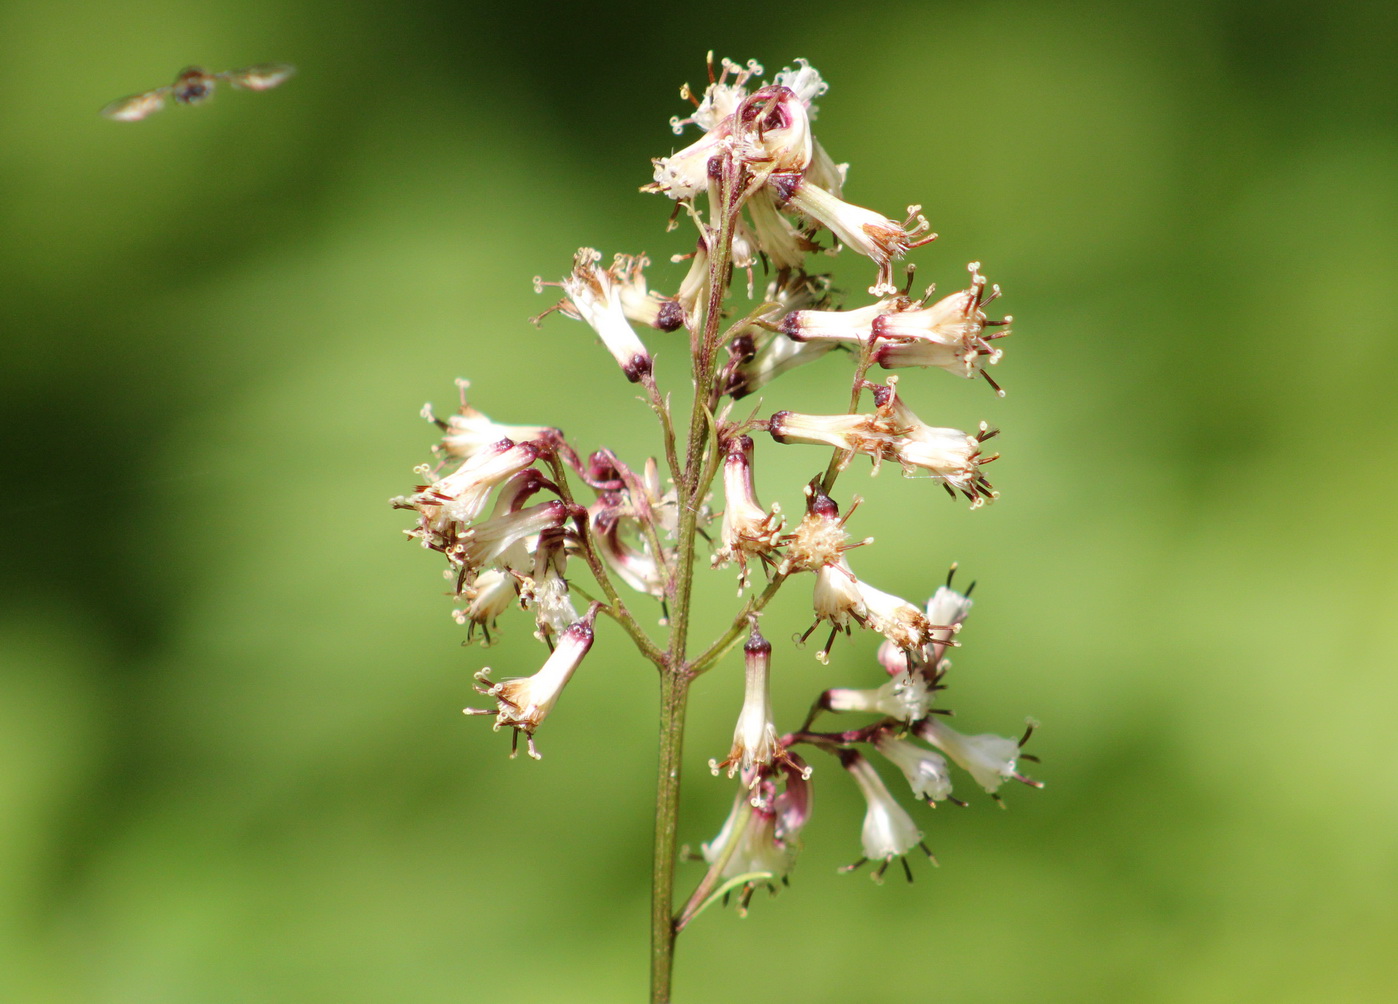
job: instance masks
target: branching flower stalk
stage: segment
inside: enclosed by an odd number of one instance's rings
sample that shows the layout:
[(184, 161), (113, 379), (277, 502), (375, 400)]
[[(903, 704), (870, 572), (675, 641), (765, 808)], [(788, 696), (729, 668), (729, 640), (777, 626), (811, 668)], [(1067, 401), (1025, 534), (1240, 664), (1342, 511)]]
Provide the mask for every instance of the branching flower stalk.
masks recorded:
[[(733, 899), (744, 914), (754, 893), (786, 884), (811, 813), (815, 773), (803, 753), (823, 753), (821, 776), (847, 776), (867, 801), (856, 869), (868, 863), (877, 881), (895, 861), (911, 881), (910, 853), (930, 854), (922, 827), (893, 791), (927, 804), (954, 803), (952, 763), (993, 797), (1009, 778), (1038, 786), (1018, 768), (1032, 723), (1021, 738), (962, 734), (948, 727), (939, 700), (972, 600), (947, 579), (922, 606), (881, 590), (858, 576), (851, 552), (872, 542), (846, 529), (860, 499), (837, 502), (839, 476), (862, 454), (877, 473), (885, 461), (980, 508), (998, 496), (985, 474), (994, 429), (984, 422), (971, 432), (928, 425), (904, 398), (898, 374), (869, 379), (878, 370), (937, 369), (1002, 390), (989, 376), (1010, 318), (990, 319), (984, 309), (1001, 294), (972, 262), (968, 287), (939, 298), (894, 284), (896, 262), (936, 238), (917, 205), (900, 220), (843, 200), (848, 165), (833, 162), (810, 130), (825, 81), (803, 61), (759, 85), (763, 69), (711, 58), (703, 93), (682, 90), (695, 109), (671, 127), (697, 126), (698, 139), (655, 163), (649, 191), (674, 201), (671, 230), (685, 222), (695, 229), (688, 274), (671, 295), (649, 289), (644, 256), (618, 255), (605, 267), (599, 251), (581, 248), (558, 284), (563, 298), (537, 318), (556, 312), (590, 327), (658, 418), (658, 458), (626, 461), (604, 447), (584, 456), (558, 428), (496, 422), (468, 402), (463, 379), (459, 412), (445, 418), (423, 411), (442, 431), (435, 462), (417, 467), (422, 484), (392, 504), (416, 515), (408, 536), (444, 558), (460, 624), (489, 644), (499, 619), (515, 606), (529, 614), (548, 653), (534, 676), (493, 681), (488, 667), (474, 674), (485, 707), (465, 709), (512, 733), (511, 751), (540, 759), (536, 736), (592, 650), (598, 617), (613, 620), (659, 673), (660, 707), (652, 918), (651, 1001), (669, 1001), (676, 936), (710, 904)], [(676, 908), (681, 757), (690, 686), (743, 645), (743, 686), (717, 685), (742, 705), (727, 753), (709, 762), (735, 784), (732, 813), (700, 855), (708, 869)], [(829, 689), (816, 696), (798, 729), (780, 732), (771, 699), (770, 674), (794, 660), (761, 635), (760, 617), (796, 581), (810, 582), (813, 621), (798, 643), (820, 632), (816, 659), (828, 663), (838, 635), (864, 631), (880, 637), (878, 685)], [(826, 415), (734, 406), (794, 368), (818, 361), (850, 382)], [(736, 567), (738, 600), (728, 628), (702, 646), (691, 645), (693, 588), (700, 569)], [(758, 494), (759, 440), (769, 449), (810, 449), (815, 473), (797, 496), (799, 520)], [(869, 302), (848, 304), (818, 263), (842, 249), (870, 260)], [(693, 394), (684, 410), (661, 390), (647, 340), (665, 345), (667, 361), (686, 337)], [(861, 724), (825, 731), (816, 724), (829, 716), (854, 715)], [(879, 764), (904, 778), (890, 790)]]

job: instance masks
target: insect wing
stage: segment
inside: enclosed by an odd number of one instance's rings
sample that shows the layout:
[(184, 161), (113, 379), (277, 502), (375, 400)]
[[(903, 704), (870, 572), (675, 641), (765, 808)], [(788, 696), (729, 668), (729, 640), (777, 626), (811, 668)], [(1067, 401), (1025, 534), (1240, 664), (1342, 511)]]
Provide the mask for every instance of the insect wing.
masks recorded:
[(288, 64), (270, 63), (228, 71), (220, 75), (235, 87), (257, 91), (266, 90), (278, 86), (295, 73), (295, 67)]
[(122, 98), (107, 105), (100, 111), (103, 116), (116, 121), (137, 121), (145, 118), (162, 109), (165, 105), (167, 88), (162, 88)]

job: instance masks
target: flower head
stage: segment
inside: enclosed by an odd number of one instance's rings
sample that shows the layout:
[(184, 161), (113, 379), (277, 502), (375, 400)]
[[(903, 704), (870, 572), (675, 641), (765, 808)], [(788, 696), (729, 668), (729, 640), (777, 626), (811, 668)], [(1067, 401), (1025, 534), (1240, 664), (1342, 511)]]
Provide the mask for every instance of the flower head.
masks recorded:
[(915, 730), (918, 736), (944, 752), (960, 767), (970, 773), (975, 781), (987, 792), (993, 795), (1004, 781), (1014, 779), (1035, 786), (1042, 786), (1017, 771), (1017, 760), (1022, 746), (1034, 729), (1032, 724), (1021, 739), (985, 734), (969, 736), (957, 732), (936, 717), (930, 717), (919, 723)]
[(985, 327), (1009, 324), (1012, 318), (995, 321), (988, 320), (982, 307), (1000, 295), (999, 286), (994, 286), (989, 296), (985, 295), (986, 280), (979, 274), (979, 262), (968, 266), (972, 276), (970, 288), (947, 296), (929, 307), (892, 313), (876, 318), (872, 326), (872, 335), (879, 340), (874, 355), (875, 361), (884, 368), (935, 366), (966, 378), (982, 375), (1001, 397), (1003, 392), (985, 370), (985, 366), (997, 363), (1003, 353), (990, 345), (990, 339), (1010, 334), (1008, 329), (989, 335), (985, 335)]
[(512, 477), (530, 467), (542, 455), (538, 444), (528, 442), (517, 445), (508, 439), (503, 439), (477, 452), (452, 473), (426, 486), (421, 486), (414, 495), (392, 499), (394, 508), (415, 508), (419, 514), (418, 526), (406, 534), (421, 540), (424, 547), (447, 552), (454, 544), (460, 532), (483, 511), (492, 490)]
[(531, 677), (505, 679), (497, 683), (490, 682), (488, 666), (476, 674), (478, 693), (496, 699), (497, 709), (463, 709), (467, 715), (495, 715), (494, 731), (507, 726), (515, 729), (511, 757), (516, 755), (519, 734), (525, 735), (528, 755), (535, 760), (542, 758), (534, 746), (533, 733), (552, 710), (563, 690), (592, 646), (594, 633), (593, 624), (600, 604), (594, 603), (583, 619), (568, 627), (560, 637), (559, 643), (541, 669)]
[(491, 629), (495, 626), (496, 620), (516, 599), (518, 584), (513, 575), (502, 569), (487, 569), (479, 574), (474, 581), (466, 584), (460, 594), (468, 602), (466, 607), (452, 612), (458, 623), (468, 625), (467, 640), (471, 640), (477, 628), (481, 629), (487, 647), (491, 642)]
[(774, 175), (772, 184), (782, 203), (828, 229), (846, 246), (857, 253), (870, 258), (878, 267), (878, 278), (869, 291), (873, 296), (895, 293), (898, 287), (894, 284), (892, 263), (912, 249), (929, 243), (936, 238), (919, 206), (909, 206), (907, 218), (900, 224), (874, 211), (846, 202), (803, 175)]
[(768, 564), (775, 564), (774, 555), (784, 526), (779, 504), (774, 504), (770, 511), (762, 507), (756, 496), (752, 468), (753, 440), (744, 434), (730, 439), (726, 453), (723, 476), (725, 499), (725, 507), (720, 535), (721, 546), (713, 555), (712, 564), (716, 568), (736, 560), (740, 567), (740, 590), (748, 584), (747, 560), (750, 555)]
[(759, 632), (754, 619), (749, 639), (744, 646), (745, 668), (745, 696), (735, 729), (732, 746), (728, 755), (722, 762), (710, 761), (710, 768), (716, 774), (726, 766), (730, 778), (741, 769), (756, 785), (760, 775), (752, 769), (756, 767), (769, 768), (776, 762), (786, 762), (789, 758), (779, 741), (773, 718), (770, 694), (769, 675), (772, 649), (770, 644)]
[(589, 509), (590, 525), (599, 552), (609, 567), (628, 585), (639, 592), (657, 597), (663, 596), (666, 588), (666, 569), (647, 542), (637, 546), (630, 541), (638, 534), (639, 521), (620, 492), (603, 492)]
[(563, 438), (559, 430), (543, 426), (509, 425), (496, 422), (467, 402), (465, 394), (471, 383), (466, 379), (457, 379), (461, 402), (457, 413), (441, 420), (434, 414), (430, 403), (423, 406), (421, 414), (425, 419), (437, 425), (443, 432), (441, 443), (435, 450), (442, 456), (460, 459), (467, 459), (489, 446), (505, 438), (517, 443), (541, 439), (550, 441)]
[(948, 799), (953, 789), (946, 760), (938, 754), (922, 748), (885, 730), (880, 732), (875, 740), (875, 748), (903, 772), (915, 796), (933, 802)]
[(812, 571), (839, 564), (847, 550), (872, 543), (873, 537), (851, 542), (845, 527), (861, 500), (856, 496), (847, 512), (842, 518), (838, 506), (822, 486), (818, 475), (804, 488), (807, 499), (805, 515), (794, 531), (784, 536), (781, 542), (787, 547), (780, 569), (783, 575), (801, 571)]
[(868, 689), (833, 688), (824, 692), (818, 704), (822, 709), (837, 712), (861, 712), (878, 714), (904, 722), (914, 722), (924, 718), (929, 713), (936, 690), (922, 674), (901, 672), (878, 688)]
[[(842, 870), (851, 871), (868, 862), (877, 863), (871, 877), (880, 882), (889, 864), (915, 848), (920, 848), (931, 858), (931, 853), (922, 842), (923, 834), (911, 817), (893, 797), (869, 761), (856, 751), (842, 750), (839, 755), (841, 763), (855, 780), (866, 800), (866, 812), (861, 835), (864, 857)], [(903, 859), (904, 873), (911, 882), (911, 871)]]
[[(651, 355), (630, 325), (623, 302), (623, 288), (635, 285), (639, 272), (634, 259), (623, 257), (608, 270), (598, 269), (601, 253), (591, 248), (581, 248), (575, 255), (573, 272), (560, 283), (568, 296), (559, 304), (535, 318), (536, 323), (552, 309), (586, 322), (596, 333), (631, 382), (637, 382), (650, 375), (653, 369)], [(536, 277), (535, 290), (541, 292), (546, 283)], [(632, 289), (632, 299), (638, 294)]]

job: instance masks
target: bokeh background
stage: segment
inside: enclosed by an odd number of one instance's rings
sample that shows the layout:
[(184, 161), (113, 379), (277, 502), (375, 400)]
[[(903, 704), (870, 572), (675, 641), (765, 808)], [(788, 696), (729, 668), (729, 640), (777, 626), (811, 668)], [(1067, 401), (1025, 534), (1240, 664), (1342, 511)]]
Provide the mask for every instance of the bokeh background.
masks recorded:
[[(1018, 320), (1000, 376), (1007, 399), (939, 373), (904, 375), (904, 393), (934, 424), (1003, 426), (996, 505), (971, 513), (927, 484), (855, 472), (843, 486), (868, 496), (854, 529), (880, 538), (855, 567), (885, 590), (925, 597), (953, 559), (979, 586), (948, 696), (962, 729), (1014, 733), (1033, 714), (1046, 788), (922, 814), (942, 867), (880, 887), (834, 870), (857, 856), (861, 801), (833, 764), (817, 762), (817, 807), (792, 887), (745, 918), (710, 910), (681, 940), (677, 999), (1040, 1001), (1390, 1001), (1398, 981), (1398, 793), (1389, 764), (1398, 701), (1393, 436), (1398, 368), (1398, 8), (1368, 3), (914, 4), (505, 4), (130, 0), (122, 2), (0, 3), (0, 388), (3, 542), (0, 620), (0, 1000), (22, 1002), (638, 1001), (644, 995), (655, 691), (651, 675), (610, 627), (541, 734), (542, 763), (506, 759), (507, 738), (461, 716), (475, 669), (531, 673), (541, 656), (518, 618), (495, 649), (463, 648), (433, 558), (406, 542), (386, 499), (409, 489), (433, 437), (416, 412), (425, 399), (449, 412), (457, 375), (473, 380), (473, 401), (501, 421), (559, 424), (580, 444), (642, 458), (652, 449), (646, 411), (584, 327), (555, 317), (536, 331), (531, 276), (561, 277), (578, 245), (651, 253), (656, 287), (672, 287), (690, 238), (662, 231), (669, 203), (637, 192), (653, 156), (670, 152), (678, 84), (702, 81), (705, 49), (779, 68), (804, 55), (830, 80), (817, 131), (836, 159), (852, 162), (848, 196), (892, 214), (920, 201), (943, 238), (915, 255), (920, 279), (954, 290), (978, 259)], [(267, 95), (233, 92), (129, 126), (98, 118), (98, 107), (196, 62), (215, 70), (273, 60), (296, 63), (300, 75)], [(726, 749), (741, 687), (735, 660), (696, 690), (682, 833), (694, 845), (715, 833), (732, 791), (702, 766)], [(878, 682), (871, 639), (843, 644), (829, 668), (782, 644), (808, 617), (802, 586), (771, 614), (781, 726), (792, 727), (818, 689)], [(764, 406), (832, 410), (844, 399), (843, 370), (833, 358), (770, 388)], [(795, 512), (817, 455), (760, 443), (759, 490)], [(732, 600), (727, 572), (706, 593), (711, 624)], [(659, 366), (678, 390), (679, 345), (657, 341)], [(857, 292), (870, 269), (841, 258), (836, 278)]]

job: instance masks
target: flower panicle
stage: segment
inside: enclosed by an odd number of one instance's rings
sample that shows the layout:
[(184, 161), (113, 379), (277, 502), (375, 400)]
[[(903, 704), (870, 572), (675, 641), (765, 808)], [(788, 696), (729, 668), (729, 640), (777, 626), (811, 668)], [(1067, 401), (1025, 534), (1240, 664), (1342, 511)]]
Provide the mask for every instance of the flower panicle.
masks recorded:
[[(997, 395), (1011, 316), (997, 316), (1001, 291), (972, 260), (950, 293), (914, 292), (913, 254), (938, 237), (919, 201), (891, 214), (859, 204), (847, 163), (837, 162), (817, 137), (818, 106), (830, 89), (820, 73), (800, 58), (767, 79), (761, 64), (712, 58), (705, 87), (680, 89), (689, 113), (672, 119), (672, 152), (653, 158), (645, 191), (671, 200), (667, 228), (688, 234), (656, 257), (578, 247), (557, 282), (534, 278), (534, 291), (560, 297), (532, 320), (556, 313), (585, 324), (544, 326), (538, 338), (595, 336), (612, 360), (597, 355), (599, 369), (634, 386), (640, 413), (602, 404), (603, 380), (576, 377), (597, 425), (610, 418), (628, 435), (635, 413), (656, 418), (660, 443), (644, 461), (566, 436), (547, 413), (499, 422), (467, 397), (468, 381), (458, 380), (460, 407), (450, 416), (422, 408), (439, 436), (413, 490), (390, 501), (414, 521), (404, 534), (438, 556), (465, 640), (491, 644), (518, 607), (547, 651), (531, 675), (495, 679), (489, 666), (474, 675), (483, 706), (464, 710), (512, 733), (511, 755), (540, 759), (534, 738), (593, 647), (598, 616), (611, 618), (679, 693), (709, 671), (728, 680), (737, 714), (731, 741), (708, 765), (738, 784), (731, 813), (701, 854), (709, 870), (670, 935), (714, 896), (736, 891), (742, 913), (757, 889), (784, 886), (798, 857), (814, 794), (810, 750), (830, 755), (864, 798), (859, 860), (879, 882), (895, 861), (911, 881), (914, 851), (931, 858), (920, 816), (942, 803), (963, 804), (952, 787), (963, 774), (998, 802), (1005, 780), (1040, 786), (1023, 771), (1026, 739), (953, 731), (946, 701), (952, 649), (961, 649), (973, 588), (909, 584), (851, 551), (876, 544), (850, 522), (862, 503), (840, 480), (860, 455), (876, 475), (886, 463), (980, 509), (1000, 495), (987, 476), (998, 430), (985, 421), (970, 429), (933, 425), (922, 381), (983, 379)], [(772, 668), (785, 665), (758, 623), (792, 594), (804, 601), (808, 575), (811, 620), (793, 647), (811, 642), (819, 663), (867, 664), (867, 673), (823, 682), (797, 730), (782, 733)], [(711, 645), (692, 645), (701, 548), (711, 569), (737, 568), (738, 603)], [(911, 549), (926, 533), (904, 515), (883, 545)], [(818, 457), (798, 478), (776, 476), (774, 458)], [(839, 254), (860, 269), (857, 283), (838, 279), (827, 264)], [(742, 702), (727, 658), (742, 642)], [(798, 368), (808, 380), (800, 400), (786, 393)], [(655, 622), (673, 632), (663, 643), (651, 639)], [(834, 370), (833, 391), (811, 389)]]

